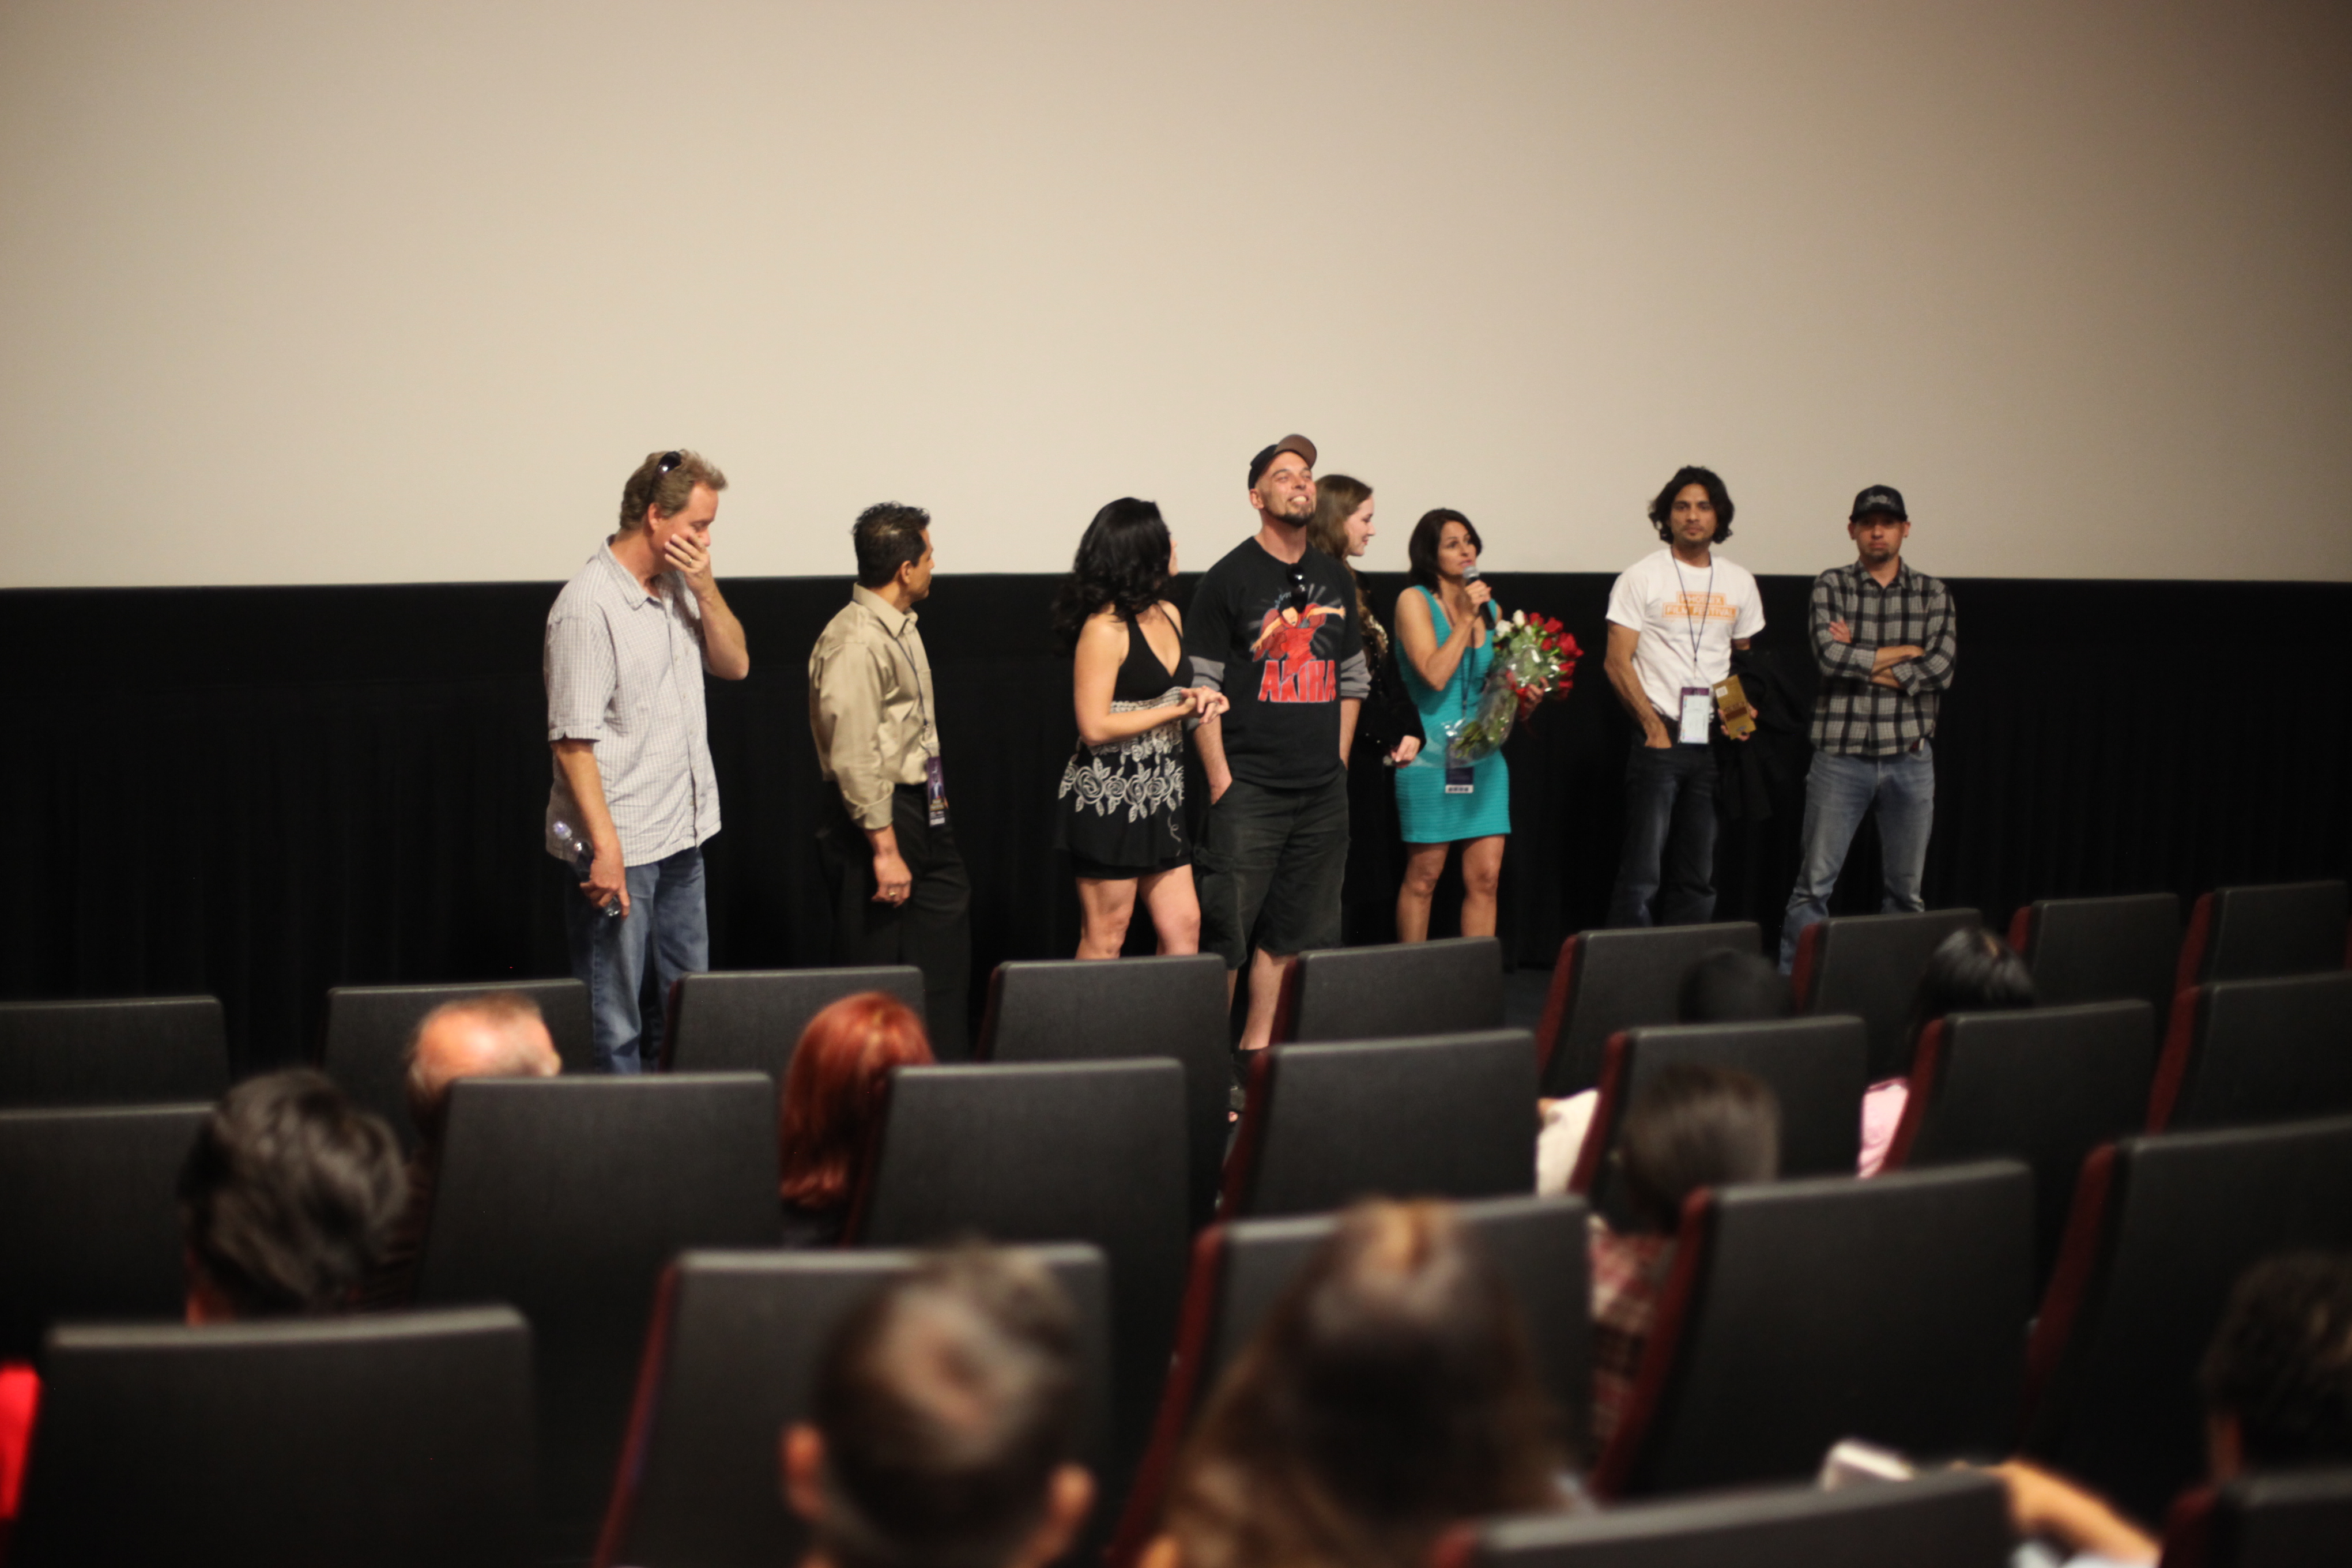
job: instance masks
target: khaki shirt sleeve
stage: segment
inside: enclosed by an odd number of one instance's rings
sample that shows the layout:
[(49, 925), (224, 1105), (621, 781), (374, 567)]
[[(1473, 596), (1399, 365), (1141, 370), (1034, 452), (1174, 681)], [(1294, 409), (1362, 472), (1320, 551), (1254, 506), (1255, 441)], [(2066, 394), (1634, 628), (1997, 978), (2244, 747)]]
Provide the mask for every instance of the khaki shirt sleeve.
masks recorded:
[(812, 718), (819, 748), (850, 816), (862, 829), (877, 829), (892, 826), (894, 781), (881, 752), (884, 700), (892, 674), (879, 664), (875, 648), (859, 642), (820, 649), (812, 672)]

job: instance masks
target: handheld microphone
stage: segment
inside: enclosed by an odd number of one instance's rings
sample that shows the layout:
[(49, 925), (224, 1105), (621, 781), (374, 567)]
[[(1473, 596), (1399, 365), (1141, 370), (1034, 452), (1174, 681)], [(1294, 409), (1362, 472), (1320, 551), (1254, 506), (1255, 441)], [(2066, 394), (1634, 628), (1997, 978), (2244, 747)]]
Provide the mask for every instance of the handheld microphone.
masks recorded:
[[(1463, 575), (1465, 585), (1482, 580), (1482, 574), (1478, 567), (1474, 563), (1465, 569)], [(1486, 619), (1490, 630), (1495, 628), (1497, 623), (1496, 607), (1490, 599), (1483, 607)]]

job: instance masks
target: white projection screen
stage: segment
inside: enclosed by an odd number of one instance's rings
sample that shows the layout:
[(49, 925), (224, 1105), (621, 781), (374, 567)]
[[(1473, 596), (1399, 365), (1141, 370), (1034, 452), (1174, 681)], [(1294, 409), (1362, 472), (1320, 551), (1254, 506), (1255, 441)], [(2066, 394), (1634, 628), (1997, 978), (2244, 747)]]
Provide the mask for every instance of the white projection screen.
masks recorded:
[(733, 479), (715, 536), (721, 575), (843, 575), (850, 518), (885, 498), (930, 507), (943, 573), (1060, 571), (1095, 507), (1123, 493), (1160, 500), (1193, 568), (1247, 531), (1246, 457), (1292, 428), (1378, 489), (1384, 531), (1369, 564), (1397, 569), (1412, 518), (1442, 503), (1478, 520), (1491, 570), (1614, 571), (1651, 546), (1641, 506), (1679, 463), (1716, 465), (1739, 504), (1733, 556), (1762, 573), (1810, 573), (1840, 558), (1853, 492), (1891, 481), (1911, 499), (1914, 560), (1946, 576), (2352, 580), (2352, 6), (2320, 4), (1783, 3), (1076, 3), (1073, 0), (9, 0), (0, 13), (0, 451), (16, 496), (0, 585), (27, 586), (560, 580), (610, 526), (622, 477), (648, 448), (698, 447)]

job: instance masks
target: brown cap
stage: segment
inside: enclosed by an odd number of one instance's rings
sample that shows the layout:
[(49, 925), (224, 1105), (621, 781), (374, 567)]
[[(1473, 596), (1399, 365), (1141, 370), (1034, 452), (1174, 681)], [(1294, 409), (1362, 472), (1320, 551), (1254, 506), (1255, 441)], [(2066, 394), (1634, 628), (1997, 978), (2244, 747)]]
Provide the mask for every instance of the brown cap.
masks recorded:
[(1266, 470), (1280, 454), (1290, 451), (1301, 456), (1311, 470), (1317, 461), (1317, 449), (1313, 442), (1302, 435), (1293, 434), (1263, 449), (1252, 459), (1248, 472), (1248, 488), (1254, 489)]

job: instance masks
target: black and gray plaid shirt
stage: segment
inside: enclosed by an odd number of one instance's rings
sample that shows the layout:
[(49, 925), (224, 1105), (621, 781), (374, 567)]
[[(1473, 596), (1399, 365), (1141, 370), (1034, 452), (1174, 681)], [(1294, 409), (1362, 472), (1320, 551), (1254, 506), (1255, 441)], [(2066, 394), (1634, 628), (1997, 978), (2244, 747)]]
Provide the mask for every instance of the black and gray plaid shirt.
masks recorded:
[[(1910, 751), (1935, 732), (1941, 692), (1950, 685), (1955, 657), (1955, 616), (1950, 596), (1941, 582), (1900, 562), (1893, 583), (1883, 589), (1857, 562), (1832, 569), (1818, 576), (1811, 593), (1809, 627), (1822, 679), (1811, 736), (1814, 748), (1843, 755), (1882, 758)], [(1923, 656), (1896, 664), (1887, 672), (1899, 684), (1892, 689), (1871, 681), (1878, 647), (1905, 645), (1921, 647)], [(1830, 626), (1842, 619), (1851, 633), (1851, 642), (1835, 641)]]

